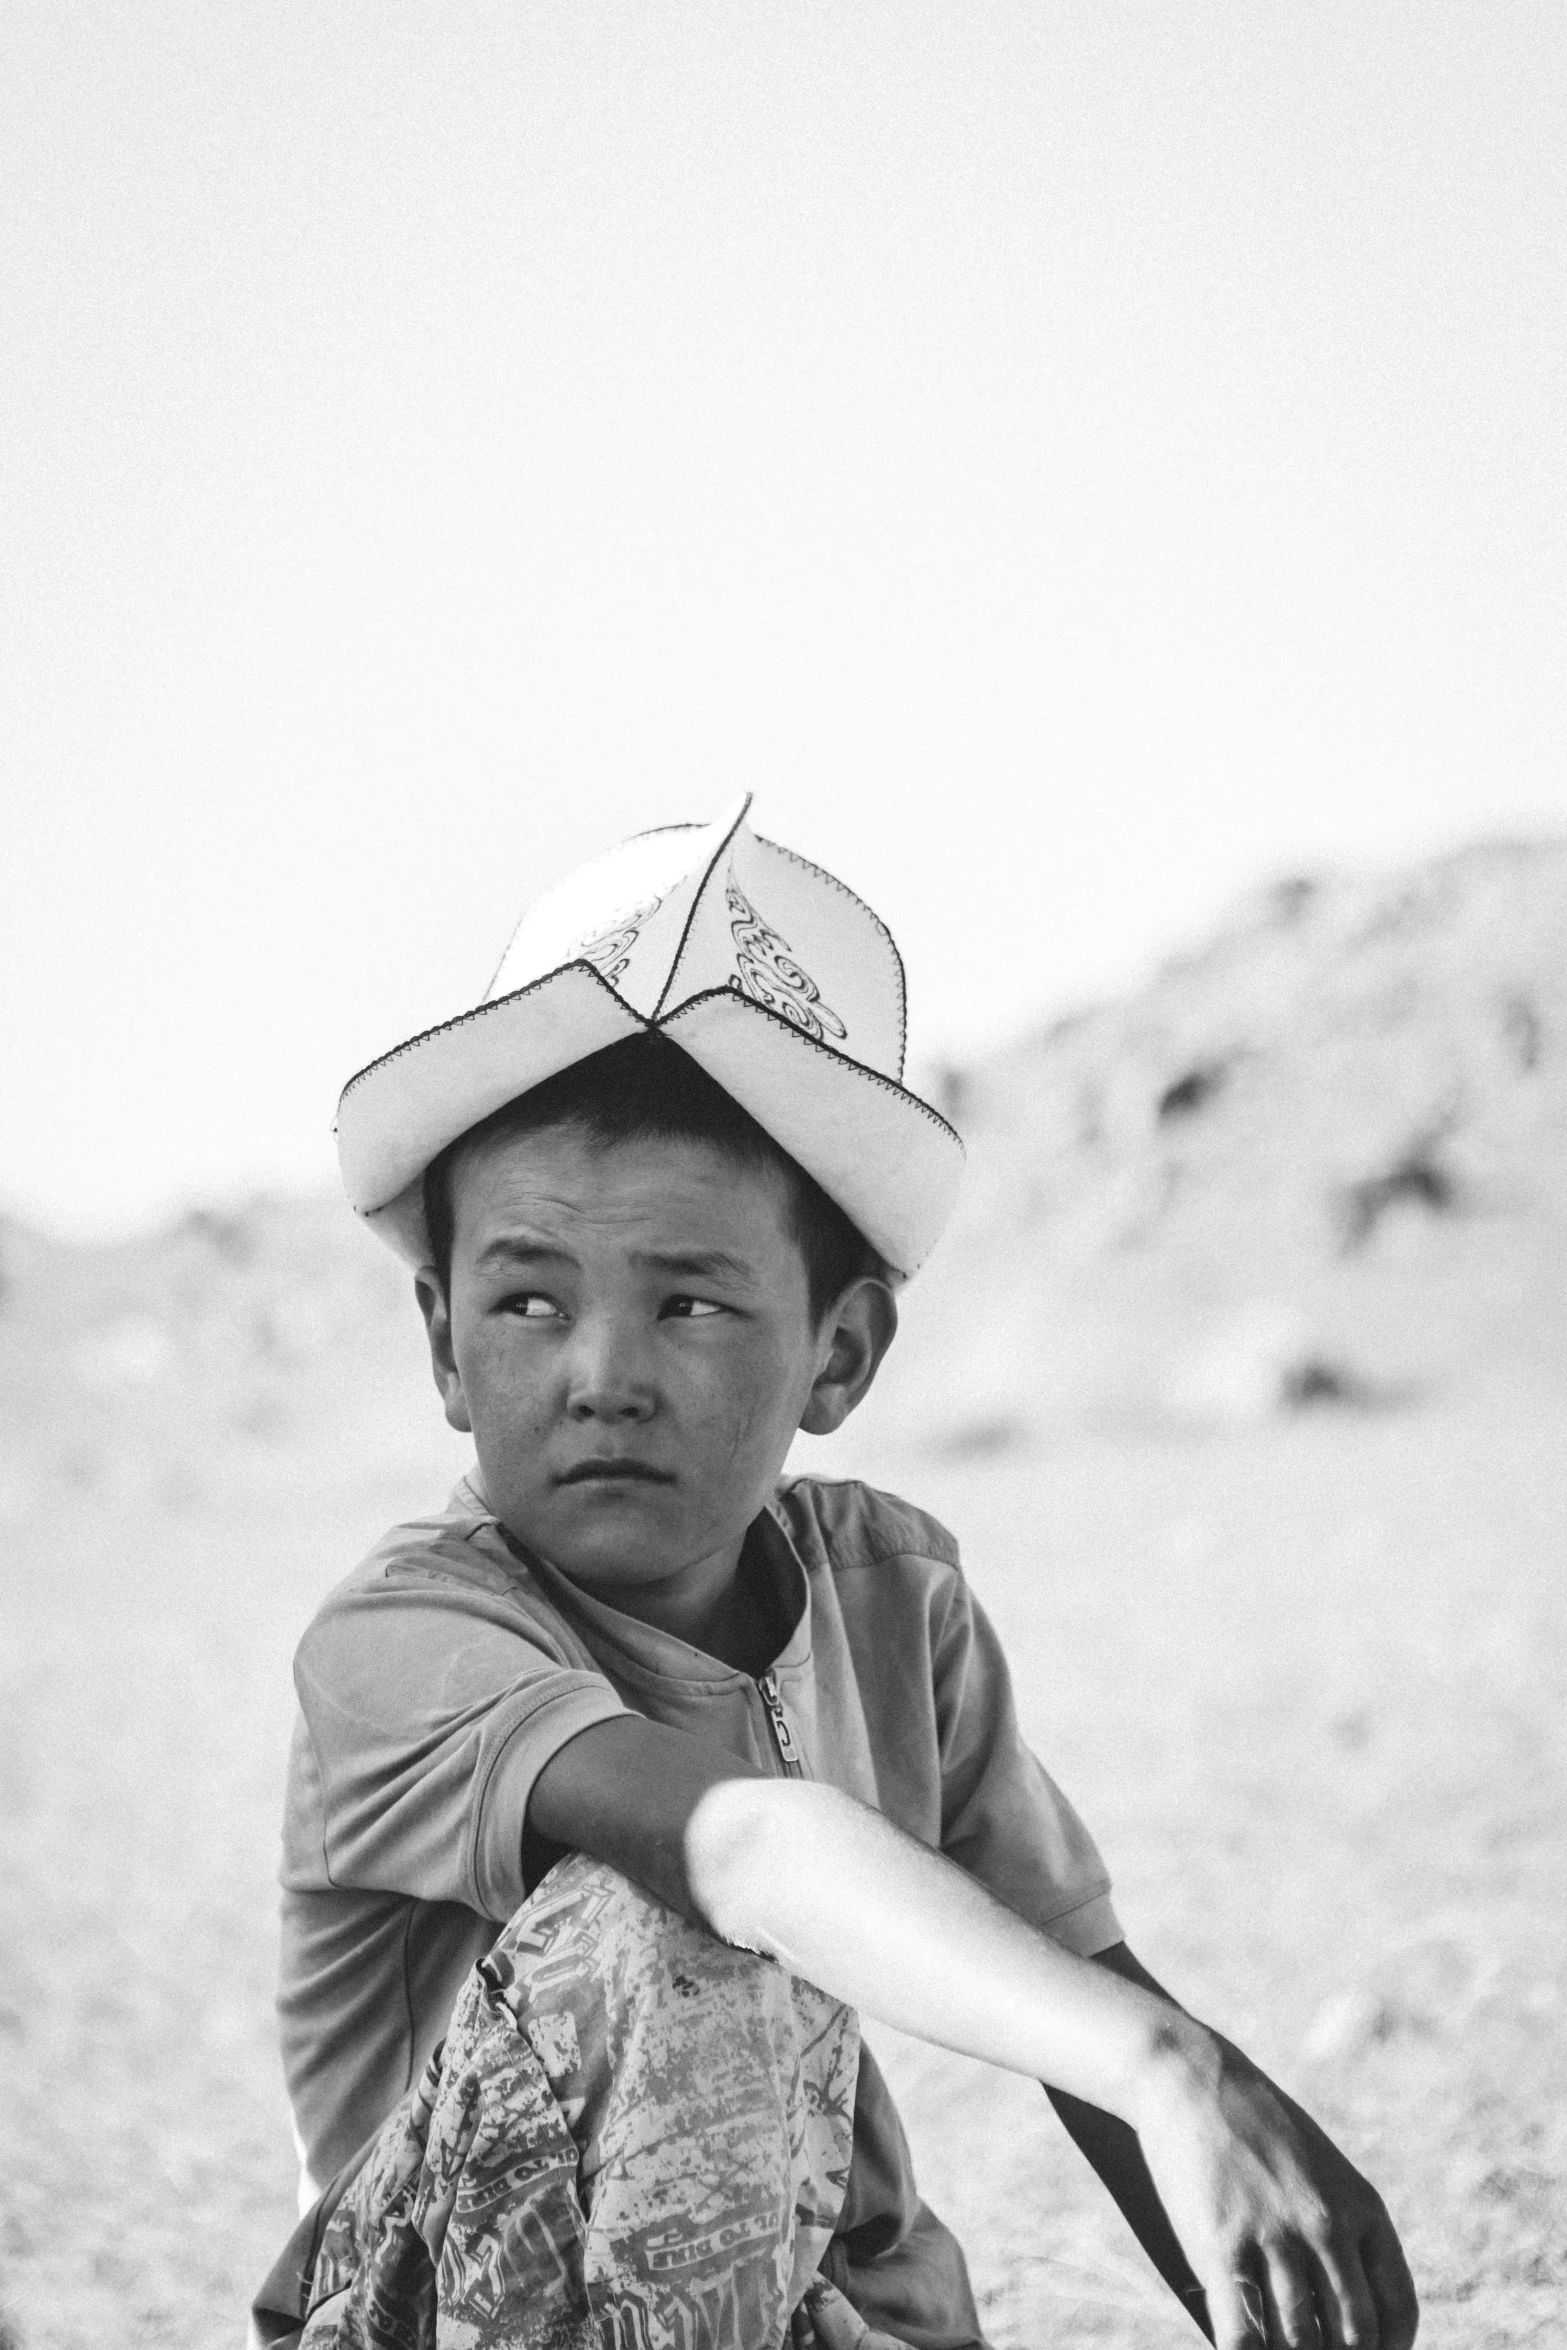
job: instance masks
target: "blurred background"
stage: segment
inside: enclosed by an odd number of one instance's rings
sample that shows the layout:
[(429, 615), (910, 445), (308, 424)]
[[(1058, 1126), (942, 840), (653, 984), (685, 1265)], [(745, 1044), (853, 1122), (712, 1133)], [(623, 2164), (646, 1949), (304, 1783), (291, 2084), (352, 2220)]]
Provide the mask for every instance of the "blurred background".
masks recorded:
[[(1139, 1954), (1319, 2111), (1382, 2187), (1411, 2243), (1434, 2344), (1555, 2342), (1567, 2324), (1563, 1424), (1567, 1395), (1567, 165), (1567, 29), (1551, 8), (848, 7), (54, 8), (19, 0), (0, 19), (0, 623), (6, 855), (0, 861), (0, 2086), (18, 2154), (0, 2181), (0, 2341), (8, 2347), (228, 2341), (292, 2214), (292, 2160), (271, 2025), (276, 1841), (293, 1643), (319, 1597), (390, 1520), (436, 1501), (464, 1462), (430, 1392), (409, 1282), (334, 1196), (332, 1105), (356, 1066), (481, 993), (527, 900), (620, 835), (756, 795), (755, 824), (843, 876), (891, 922), (911, 973), (911, 1071), (966, 1132), (970, 1183), (863, 1415), (797, 1464), (892, 1483), (951, 1520), (1011, 1651), (1029, 1736), (1096, 1828)], [(929, 2196), (964, 2232), (997, 2346), (1192, 2339), (1029, 2086), (888, 2042)]]

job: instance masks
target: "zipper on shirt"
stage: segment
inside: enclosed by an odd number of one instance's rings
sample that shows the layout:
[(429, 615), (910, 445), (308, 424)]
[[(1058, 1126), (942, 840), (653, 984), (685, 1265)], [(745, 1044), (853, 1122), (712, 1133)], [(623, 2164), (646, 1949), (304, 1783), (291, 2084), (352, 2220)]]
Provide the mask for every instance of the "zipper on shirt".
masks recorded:
[(796, 1779), (804, 1776), (803, 1763), (783, 1703), (776, 1674), (770, 1670), (758, 1678), (756, 1684), (765, 1706), (776, 1746), (787, 1775)]

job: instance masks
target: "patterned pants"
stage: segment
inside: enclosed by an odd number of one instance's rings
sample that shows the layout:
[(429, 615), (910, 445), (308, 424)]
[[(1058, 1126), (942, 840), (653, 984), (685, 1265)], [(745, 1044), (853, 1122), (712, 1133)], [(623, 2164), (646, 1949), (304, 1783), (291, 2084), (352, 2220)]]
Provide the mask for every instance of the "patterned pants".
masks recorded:
[(721, 1944), (609, 1869), (574, 1854), (559, 1864), (511, 1922), (460, 1993), (444, 2045), (361, 2158), (302, 2223), (252, 2310), (252, 2343), (290, 2350), (902, 2350), (888, 2335), (872, 2332), (817, 2270), (842, 2206), (851, 2148), (859, 2028), (852, 2012), (777, 1966)]

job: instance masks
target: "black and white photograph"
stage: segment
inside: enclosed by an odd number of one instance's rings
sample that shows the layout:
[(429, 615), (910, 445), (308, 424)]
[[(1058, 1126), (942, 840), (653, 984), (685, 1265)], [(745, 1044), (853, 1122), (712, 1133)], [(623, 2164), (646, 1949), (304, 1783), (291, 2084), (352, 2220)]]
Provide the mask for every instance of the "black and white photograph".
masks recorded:
[(1181, 2350), (1561, 2350), (1567, 2293), (1567, 16), (1537, 3), (530, 0), (453, 6), (10, 0), (0, 39), (0, 2350)]

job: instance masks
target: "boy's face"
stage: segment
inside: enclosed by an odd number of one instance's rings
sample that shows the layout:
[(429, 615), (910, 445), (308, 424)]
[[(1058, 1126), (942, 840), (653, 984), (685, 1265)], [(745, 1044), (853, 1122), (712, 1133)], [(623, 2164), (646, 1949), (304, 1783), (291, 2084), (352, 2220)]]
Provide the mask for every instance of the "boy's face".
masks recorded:
[(767, 1501), (797, 1428), (835, 1428), (868, 1387), (896, 1322), (891, 1296), (878, 1282), (858, 1283), (818, 1327), (811, 1317), (805, 1262), (788, 1224), (783, 1179), (700, 1142), (663, 1140), (604, 1147), (568, 1125), (521, 1137), (496, 1136), (459, 1155), (451, 1174), (454, 1239), (447, 1297), (428, 1273), (418, 1280), (438, 1383), (452, 1424), (472, 1431), (488, 1500), (506, 1527), (578, 1584), (613, 1604), (633, 1606), (636, 1588), (732, 1574), (746, 1529)]

